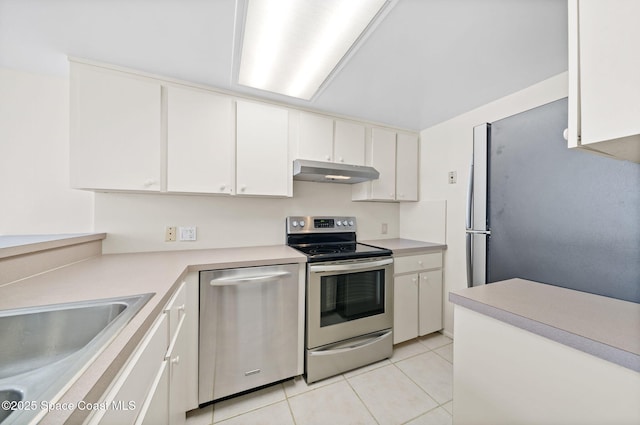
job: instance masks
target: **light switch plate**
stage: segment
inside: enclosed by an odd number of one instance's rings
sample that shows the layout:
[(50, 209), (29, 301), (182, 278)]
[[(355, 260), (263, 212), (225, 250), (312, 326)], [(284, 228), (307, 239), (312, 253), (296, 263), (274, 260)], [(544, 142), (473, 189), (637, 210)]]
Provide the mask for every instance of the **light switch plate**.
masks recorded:
[(197, 237), (196, 226), (188, 226), (186, 227), (179, 227), (179, 240), (182, 241), (196, 241)]
[(457, 181), (457, 172), (455, 171), (450, 171), (448, 174), (448, 180), (449, 184), (455, 184)]

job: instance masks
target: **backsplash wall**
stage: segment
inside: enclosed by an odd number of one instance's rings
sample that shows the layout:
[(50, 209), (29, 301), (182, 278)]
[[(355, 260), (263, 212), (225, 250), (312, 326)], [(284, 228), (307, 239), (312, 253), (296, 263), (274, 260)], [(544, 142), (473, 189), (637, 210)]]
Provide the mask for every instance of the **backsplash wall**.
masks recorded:
[[(107, 232), (107, 239), (103, 241), (103, 253), (114, 253), (213, 248), (285, 244), (284, 221), (287, 215), (350, 215), (358, 218), (357, 237), (362, 240), (399, 237), (399, 204), (372, 202), (351, 202), (351, 185), (304, 182), (294, 182), (294, 198), (278, 198), (151, 194), (109, 193), (95, 193), (95, 232)], [(197, 226), (197, 242), (164, 242), (166, 226)], [(382, 223), (386, 223), (388, 228), (387, 234), (381, 234)]]

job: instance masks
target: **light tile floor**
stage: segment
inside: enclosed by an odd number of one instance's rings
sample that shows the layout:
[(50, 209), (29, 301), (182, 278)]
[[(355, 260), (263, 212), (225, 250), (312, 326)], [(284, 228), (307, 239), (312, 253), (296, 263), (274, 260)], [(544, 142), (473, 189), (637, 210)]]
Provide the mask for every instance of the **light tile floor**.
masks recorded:
[(309, 385), (300, 377), (248, 394), (220, 402), (187, 413), (187, 425), (209, 425), (213, 423), (224, 425), (312, 425), (372, 424), (452, 425), (452, 401), (453, 341), (439, 332), (394, 346), (393, 356), (389, 359)]

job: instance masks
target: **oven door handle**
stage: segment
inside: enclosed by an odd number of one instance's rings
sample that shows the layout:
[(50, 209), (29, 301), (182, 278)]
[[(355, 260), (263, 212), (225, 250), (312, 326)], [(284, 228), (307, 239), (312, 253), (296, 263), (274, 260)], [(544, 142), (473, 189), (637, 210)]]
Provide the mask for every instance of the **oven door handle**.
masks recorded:
[(389, 265), (393, 263), (393, 258), (387, 258), (387, 259), (357, 263), (347, 264), (314, 265), (309, 265), (309, 272), (322, 272), (345, 271), (354, 271), (373, 268)]

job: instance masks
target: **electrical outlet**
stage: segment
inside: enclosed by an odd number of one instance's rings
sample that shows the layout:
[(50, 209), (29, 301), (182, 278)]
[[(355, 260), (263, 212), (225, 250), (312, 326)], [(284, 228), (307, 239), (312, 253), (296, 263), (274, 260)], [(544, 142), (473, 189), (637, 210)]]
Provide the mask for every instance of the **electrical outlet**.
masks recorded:
[(194, 226), (190, 226), (186, 227), (180, 227), (178, 228), (179, 234), (179, 240), (182, 241), (196, 241), (197, 239), (196, 227)]
[(457, 172), (455, 171), (450, 171), (448, 174), (448, 178), (449, 184), (456, 184), (457, 180)]
[(381, 233), (383, 234), (387, 234), (388, 230), (388, 224), (386, 223), (382, 223), (381, 229)]
[(167, 242), (171, 242), (176, 241), (176, 227), (174, 226), (167, 226), (165, 232), (165, 241)]

